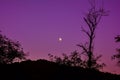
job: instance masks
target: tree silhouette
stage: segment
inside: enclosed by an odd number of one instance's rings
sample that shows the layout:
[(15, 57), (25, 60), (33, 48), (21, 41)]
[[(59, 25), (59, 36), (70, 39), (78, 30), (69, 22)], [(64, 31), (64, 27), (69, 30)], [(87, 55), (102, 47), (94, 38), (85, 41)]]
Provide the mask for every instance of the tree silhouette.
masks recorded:
[(0, 33), (0, 64), (9, 64), (15, 61), (16, 60), (21, 60), (25, 59), (26, 54), (23, 52), (23, 48), (21, 48), (21, 46), (19, 42), (18, 41), (16, 42), (13, 41)]
[(84, 44), (80, 44), (76, 45), (80, 47), (81, 49), (82, 47), (83, 52), (82, 53), (86, 55), (88, 59), (87, 62), (87, 67), (90, 68), (95, 68), (96, 67), (97, 68), (102, 67), (103, 63), (101, 66), (101, 64), (97, 64), (97, 60), (102, 56), (95, 57), (94, 55), (94, 51), (93, 53), (94, 46), (95, 32), (99, 22), (100, 22), (100, 21), (102, 17), (107, 15), (107, 13), (102, 6), (102, 8), (97, 8), (95, 4), (95, 0), (91, 0), (90, 2), (91, 6), (90, 11), (89, 9), (86, 15), (85, 14), (84, 20), (88, 27), (88, 30), (85, 30), (82, 26), (82, 31), (86, 34), (88, 38), (88, 42), (87, 42)]
[[(113, 55), (112, 58), (113, 59), (117, 59), (119, 61), (117, 62), (120, 67), (119, 63), (120, 65), (120, 48), (115, 49), (117, 50), (117, 54)], [(117, 35), (115, 38), (116, 43), (117, 42), (120, 42), (120, 35)]]

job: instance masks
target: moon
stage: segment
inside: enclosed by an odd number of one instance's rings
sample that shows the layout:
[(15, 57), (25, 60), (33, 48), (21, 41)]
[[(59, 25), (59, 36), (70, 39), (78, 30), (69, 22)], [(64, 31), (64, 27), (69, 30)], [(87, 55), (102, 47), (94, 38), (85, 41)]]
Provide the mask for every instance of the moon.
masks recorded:
[(63, 39), (60, 37), (58, 39), (59, 42), (62, 42)]

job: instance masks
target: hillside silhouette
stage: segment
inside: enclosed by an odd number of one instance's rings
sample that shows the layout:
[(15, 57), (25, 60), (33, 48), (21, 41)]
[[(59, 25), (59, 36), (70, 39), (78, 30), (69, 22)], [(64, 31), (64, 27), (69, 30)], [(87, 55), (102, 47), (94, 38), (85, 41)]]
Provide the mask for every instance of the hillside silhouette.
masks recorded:
[(109, 73), (101, 72), (96, 70), (80, 68), (81, 67), (72, 67), (64, 65), (60, 65), (56, 63), (45, 60), (41, 60), (40, 58), (40, 60), (32, 61), (31, 60), (23, 61), (19, 63), (18, 62), (11, 64), (6, 64), (0, 65), (0, 72), (1, 72), (0, 76), (0, 80), (120, 80), (120, 75), (113, 74)]

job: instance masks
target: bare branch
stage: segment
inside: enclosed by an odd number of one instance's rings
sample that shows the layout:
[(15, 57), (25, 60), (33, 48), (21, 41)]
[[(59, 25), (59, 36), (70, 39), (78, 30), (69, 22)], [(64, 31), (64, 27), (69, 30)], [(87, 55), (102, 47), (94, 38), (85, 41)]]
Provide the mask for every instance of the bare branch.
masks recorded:
[(86, 33), (90, 38), (90, 35), (88, 31), (87, 31), (82, 27), (81, 27), (83, 32)]
[(78, 44), (77, 46), (81, 47), (85, 52), (86, 53), (88, 53), (88, 51), (84, 45), (82, 45)]
[(91, 26), (88, 20), (86, 20), (88, 19), (84, 17), (84, 20), (87, 24), (90, 30), (91, 31), (92, 31)]

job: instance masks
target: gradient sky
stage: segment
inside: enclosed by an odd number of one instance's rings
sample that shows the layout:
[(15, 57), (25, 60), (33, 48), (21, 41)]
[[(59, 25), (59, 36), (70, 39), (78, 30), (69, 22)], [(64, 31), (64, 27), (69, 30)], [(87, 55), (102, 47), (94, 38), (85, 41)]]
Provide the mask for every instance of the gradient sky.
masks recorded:
[[(76, 50), (80, 51), (79, 47), (75, 45), (86, 41), (86, 37), (84, 33), (82, 32), (81, 31), (81, 26), (86, 27), (87, 27), (83, 21), (83, 17), (90, 7), (88, 0), (0, 0), (0, 29), (4, 35), (5, 34), (8, 37), (16, 41), (20, 41), (25, 52), (29, 52), (29, 54), (28, 58), (33, 59), (39, 59), (41, 58), (48, 59), (48, 54), (51, 53), (51, 54), (60, 56), (63, 53), (69, 54), (73, 51)], [(116, 65), (115, 61), (111, 61), (111, 56), (117, 52), (115, 50), (120, 44), (115, 43), (114, 37), (119, 34), (120, 34), (120, 11), (119, 7), (120, 3), (120, 0), (103, 0), (104, 1), (104, 7), (105, 9), (110, 11), (108, 16), (104, 16), (99, 24), (96, 31), (95, 46), (95, 51), (94, 49), (96, 55), (102, 54), (103, 56), (101, 59), (101, 61), (106, 63), (107, 65), (104, 69), (104, 71), (114, 72), (115, 73), (119, 73), (120, 75), (120, 68), (116, 67)], [(60, 37), (64, 40), (61, 42), (59, 42), (58, 39)], [(102, 0), (98, 1), (100, 7), (100, 3)]]

